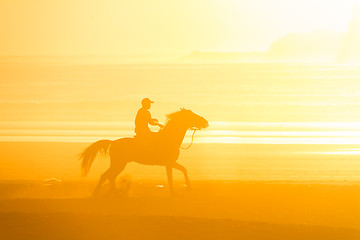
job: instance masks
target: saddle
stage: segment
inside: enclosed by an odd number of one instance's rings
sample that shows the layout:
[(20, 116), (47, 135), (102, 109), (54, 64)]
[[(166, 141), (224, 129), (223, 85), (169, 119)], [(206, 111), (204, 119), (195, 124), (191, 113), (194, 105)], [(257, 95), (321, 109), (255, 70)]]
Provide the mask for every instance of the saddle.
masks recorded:
[(135, 135), (134, 138), (135, 144), (139, 145), (141, 147), (154, 147), (158, 145), (159, 141), (159, 137), (157, 132), (152, 132), (148, 134)]

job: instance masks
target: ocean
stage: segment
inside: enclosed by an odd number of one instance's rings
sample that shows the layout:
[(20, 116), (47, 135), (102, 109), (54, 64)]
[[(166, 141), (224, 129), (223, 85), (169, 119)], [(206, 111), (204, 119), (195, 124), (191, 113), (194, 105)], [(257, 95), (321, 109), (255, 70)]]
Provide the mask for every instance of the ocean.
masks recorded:
[[(81, 179), (76, 154), (92, 142), (102, 139), (113, 140), (134, 135), (134, 118), (142, 98), (148, 97), (155, 101), (151, 110), (153, 116), (166, 123), (166, 115), (185, 107), (206, 118), (210, 123), (210, 128), (196, 132), (194, 147), (183, 153), (180, 160), (187, 167), (192, 179), (210, 179), (263, 181), (360, 181), (360, 100), (360, 66), (321, 64), (246, 63), (232, 64), (97, 64), (73, 63), (69, 61), (29, 62), (25, 63), (8, 62), (3, 59), (0, 65), (0, 85), (2, 92), (0, 99), (0, 144), (3, 153), (0, 159), (2, 166), (0, 175), (2, 180), (23, 179), (43, 179), (55, 177), (62, 179)], [(129, 168), (126, 173), (141, 178), (163, 178), (163, 169), (138, 166)], [(101, 161), (90, 177), (96, 178), (107, 167), (108, 161)], [(184, 141), (184, 147), (189, 144), (191, 137), (190, 131)], [(33, 153), (17, 150), (24, 148)], [(61, 145), (61, 152), (56, 148), (57, 144)], [(48, 150), (41, 150), (45, 145)]]

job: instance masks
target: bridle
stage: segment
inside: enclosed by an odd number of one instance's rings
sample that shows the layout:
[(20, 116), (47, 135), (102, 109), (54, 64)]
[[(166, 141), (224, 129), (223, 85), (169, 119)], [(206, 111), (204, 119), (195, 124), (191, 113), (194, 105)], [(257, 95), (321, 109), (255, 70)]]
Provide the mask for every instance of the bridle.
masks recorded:
[(190, 128), (190, 130), (193, 130), (192, 137), (190, 145), (185, 148), (184, 148), (180, 146), (179, 148), (183, 150), (187, 150), (192, 146), (195, 133), (197, 130), (200, 130), (200, 128)]

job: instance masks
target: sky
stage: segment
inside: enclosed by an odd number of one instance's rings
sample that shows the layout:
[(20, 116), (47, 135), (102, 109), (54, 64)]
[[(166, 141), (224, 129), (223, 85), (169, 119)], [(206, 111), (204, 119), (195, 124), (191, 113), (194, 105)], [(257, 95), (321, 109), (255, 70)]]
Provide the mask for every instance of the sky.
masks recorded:
[(345, 32), (352, 15), (352, 8), (356, 0), (243, 0), (109, 0), (0, 0), (0, 55), (139, 55), (186, 54), (196, 50), (203, 51), (267, 51), (274, 40), (293, 32), (310, 32), (314, 30), (329, 30), (339, 32)]

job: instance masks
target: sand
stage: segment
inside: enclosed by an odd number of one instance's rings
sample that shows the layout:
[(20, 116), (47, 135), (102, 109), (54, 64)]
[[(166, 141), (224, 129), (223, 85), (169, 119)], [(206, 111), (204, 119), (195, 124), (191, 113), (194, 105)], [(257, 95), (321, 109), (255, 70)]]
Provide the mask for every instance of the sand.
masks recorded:
[[(117, 180), (119, 190), (114, 194), (109, 194), (106, 187), (98, 198), (89, 198), (99, 176), (108, 167), (109, 159), (96, 160), (88, 178), (80, 178), (80, 163), (77, 158), (77, 154), (90, 143), (1, 143), (0, 196), (0, 239), (160, 239), (275, 239), (280, 240), (309, 239), (360, 240), (360, 183), (357, 179), (358, 167), (356, 155), (318, 155), (312, 153), (319, 151), (333, 151), (343, 146), (265, 145), (194, 145), (191, 150), (182, 152), (179, 162), (187, 166), (193, 186), (192, 193), (185, 190), (183, 176), (178, 172), (174, 172), (175, 186), (178, 196), (169, 196), (164, 168), (130, 164)], [(54, 177), (60, 180), (43, 181)]]
[(360, 235), (359, 232), (349, 229), (321, 227), (308, 226), (304, 225), (281, 225), (220, 219), (210, 219), (178, 217), (140, 216), (95, 215), (63, 213), (59, 214), (34, 214), (14, 213), (12, 214), (0, 214), (0, 220), (6, 224), (2, 224), (0, 236), (4, 239), (165, 239), (278, 239), (290, 239), (294, 240), (301, 239), (331, 239), (335, 240), (342, 239), (346, 240), (353, 239), (359, 239)]
[[(293, 183), (288, 182), (194, 181), (194, 190), (190, 193), (178, 182), (176, 186), (177, 196), (169, 197), (166, 187), (159, 186), (157, 181), (144, 183), (132, 182), (129, 192), (122, 192), (128, 182), (124, 181), (117, 194), (109, 194), (105, 189), (102, 195), (96, 198), (88, 198), (94, 183), (64, 183), (54, 186), (44, 186), (34, 183), (16, 183), (2, 183), (0, 187), (4, 196), (17, 186), (17, 196), (13, 192), (0, 200), (0, 239), (163, 239), (328, 239), (360, 239), (360, 186), (355, 184)], [(33, 193), (32, 189), (36, 189), (37, 198)], [(78, 197), (70, 196), (78, 193)], [(78, 189), (82, 190), (80, 197)]]

